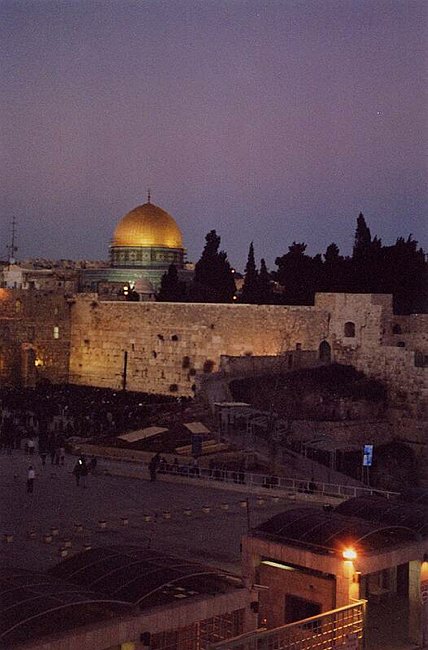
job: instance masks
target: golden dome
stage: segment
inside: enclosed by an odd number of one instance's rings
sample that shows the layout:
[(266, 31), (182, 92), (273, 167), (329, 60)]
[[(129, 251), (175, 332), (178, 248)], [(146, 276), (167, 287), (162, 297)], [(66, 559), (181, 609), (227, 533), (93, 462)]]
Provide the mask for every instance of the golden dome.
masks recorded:
[(112, 247), (157, 247), (177, 249), (183, 248), (181, 232), (172, 216), (154, 204), (149, 202), (137, 207), (124, 216), (116, 227), (113, 238)]

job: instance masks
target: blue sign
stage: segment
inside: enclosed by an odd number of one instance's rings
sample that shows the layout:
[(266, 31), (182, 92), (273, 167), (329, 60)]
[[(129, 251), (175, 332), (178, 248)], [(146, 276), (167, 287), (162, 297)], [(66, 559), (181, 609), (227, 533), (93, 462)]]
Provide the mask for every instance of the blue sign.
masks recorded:
[(372, 466), (373, 456), (373, 445), (364, 445), (363, 450), (363, 466), (368, 467)]

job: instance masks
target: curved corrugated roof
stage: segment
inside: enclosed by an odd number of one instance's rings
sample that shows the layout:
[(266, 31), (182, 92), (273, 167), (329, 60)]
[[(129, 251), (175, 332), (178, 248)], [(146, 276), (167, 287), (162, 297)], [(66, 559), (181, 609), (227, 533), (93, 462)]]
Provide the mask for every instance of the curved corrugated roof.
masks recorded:
[[(126, 600), (142, 608), (174, 602), (178, 600), (201, 594), (223, 593), (231, 583), (227, 575), (220, 571), (144, 548), (129, 546), (111, 546), (89, 550), (65, 560), (50, 570), (50, 574), (89, 589), (107, 594), (112, 598)], [(237, 581), (233, 578), (235, 587)]]
[(130, 604), (119, 599), (102, 596), (84, 588), (55, 579), (47, 575), (14, 568), (0, 568), (0, 642), (4, 648), (13, 642), (30, 639), (90, 623), (110, 617), (114, 614), (132, 613), (133, 609)]
[(315, 508), (303, 507), (288, 510), (275, 516), (254, 529), (253, 534), (262, 535), (277, 541), (282, 541), (294, 546), (304, 546), (317, 552), (332, 553), (340, 552), (349, 545), (357, 546), (361, 553), (369, 553), (387, 549), (409, 541), (415, 541), (417, 534), (409, 528), (397, 525), (381, 525), (356, 517), (345, 516), (336, 512), (326, 512)]
[(423, 537), (428, 536), (428, 506), (418, 502), (412, 503), (411, 507), (406, 503), (397, 499), (387, 499), (383, 497), (373, 495), (357, 497), (345, 501), (335, 508), (335, 511), (341, 514), (360, 517), (366, 520), (379, 522), (389, 525), (397, 525), (409, 528)]

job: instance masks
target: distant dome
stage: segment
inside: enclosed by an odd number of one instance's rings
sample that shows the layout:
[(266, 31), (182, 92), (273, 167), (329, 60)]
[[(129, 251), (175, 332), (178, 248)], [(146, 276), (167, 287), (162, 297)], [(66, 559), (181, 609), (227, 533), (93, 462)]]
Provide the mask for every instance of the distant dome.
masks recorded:
[(111, 246), (114, 247), (156, 247), (176, 249), (183, 249), (182, 235), (180, 230), (172, 216), (159, 207), (152, 203), (149, 202), (137, 207), (124, 216), (118, 224), (115, 230)]

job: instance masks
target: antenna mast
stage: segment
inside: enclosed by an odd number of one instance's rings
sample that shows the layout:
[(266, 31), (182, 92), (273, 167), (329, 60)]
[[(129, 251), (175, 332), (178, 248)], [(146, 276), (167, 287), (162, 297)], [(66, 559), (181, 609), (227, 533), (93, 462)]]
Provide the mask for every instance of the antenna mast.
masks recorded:
[(15, 256), (16, 251), (17, 253), (18, 248), (16, 245), (16, 224), (15, 217), (13, 217), (12, 220), (12, 224), (11, 243), (7, 246), (8, 254), (8, 259), (9, 265), (14, 264), (15, 264), (16, 261)]

